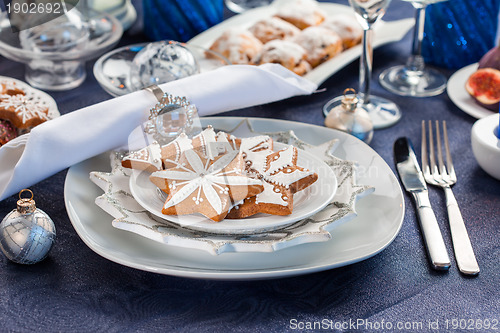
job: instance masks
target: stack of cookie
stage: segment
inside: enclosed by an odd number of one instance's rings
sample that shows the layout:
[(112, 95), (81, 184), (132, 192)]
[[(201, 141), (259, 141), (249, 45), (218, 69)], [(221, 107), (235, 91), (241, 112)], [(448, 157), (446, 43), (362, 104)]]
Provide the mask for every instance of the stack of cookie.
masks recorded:
[(233, 29), (225, 31), (220, 37), (215, 40), (210, 49), (221, 54), (230, 60), (232, 64), (250, 64), (257, 65), (265, 63), (278, 63), (299, 75), (303, 75), (327, 60), (333, 58), (344, 50), (360, 43), (362, 38), (363, 30), (353, 15), (338, 14), (327, 18), (325, 13), (321, 10), (315, 0), (294, 0), (277, 7), (275, 15), (261, 20), (252, 25), (249, 29)]
[(278, 151), (273, 151), (273, 140), (266, 135), (247, 138), (238, 138), (223, 132), (216, 133), (211, 126), (192, 139), (182, 135), (168, 145), (161, 147), (156, 143), (128, 155), (122, 161), (123, 167), (151, 172), (150, 180), (168, 196), (162, 210), (164, 215), (182, 215), (200, 213), (216, 222), (225, 218), (240, 219), (260, 213), (279, 215), (290, 215), (293, 211), (293, 195), (315, 182), (318, 177), (316, 173), (297, 165), (298, 150), (292, 145)]
[(14, 138), (19, 134), (25, 132), (31, 128), (44, 122), (49, 119), (48, 113), (49, 109), (47, 107), (35, 102), (26, 95), (26, 91), (13, 80), (3, 79), (0, 82), (0, 146), (5, 144)]

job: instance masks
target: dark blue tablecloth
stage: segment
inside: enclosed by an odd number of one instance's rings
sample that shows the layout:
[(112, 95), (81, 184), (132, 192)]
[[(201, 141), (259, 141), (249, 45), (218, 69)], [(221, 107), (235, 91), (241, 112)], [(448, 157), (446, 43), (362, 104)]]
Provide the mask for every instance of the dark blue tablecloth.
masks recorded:
[[(436, 272), (429, 267), (411, 197), (405, 193), (406, 212), (401, 232), (386, 249), (372, 258), (344, 267), (307, 275), (274, 280), (241, 282), (197, 280), (149, 273), (120, 265), (98, 256), (82, 242), (71, 225), (64, 206), (63, 188), (66, 171), (61, 172), (31, 187), (36, 196), (37, 204), (54, 219), (57, 229), (57, 241), (48, 258), (39, 264), (28, 266), (16, 265), (0, 255), (0, 331), (80, 332), (175, 331), (249, 331), (274, 332), (293, 331), (315, 327), (317, 331), (385, 331), (400, 328), (415, 332), (475, 331), (479, 332), (500, 330), (499, 273), (500, 182), (490, 177), (477, 164), (471, 151), (470, 132), (475, 119), (457, 108), (445, 94), (428, 98), (399, 97), (389, 93), (374, 80), (371, 92), (391, 99), (401, 107), (404, 116), (396, 126), (376, 131), (371, 145), (394, 170), (392, 147), (394, 140), (401, 136), (409, 136), (420, 151), (420, 122), (424, 119), (446, 119), (459, 181), (454, 187), (481, 269), (479, 276), (472, 278), (459, 274), (452, 254), (452, 268), (447, 272)], [(344, 88), (358, 86), (358, 62), (354, 61), (323, 84), (324, 92), (224, 114), (228, 116), (249, 116), (285, 119), (319, 125), (323, 124), (322, 106), (332, 97), (341, 94)], [(100, 87), (91, 73), (93, 62), (88, 62), (87, 67), (89, 75), (81, 87), (67, 92), (51, 92), (63, 114), (110, 98)], [(385, 68), (405, 62), (411, 47), (411, 33), (401, 41), (381, 47), (374, 52), (374, 79)], [(431, 187), (430, 195), (449, 253), (453, 254), (443, 192)], [(393, 1), (384, 19), (391, 20), (413, 16), (413, 9), (409, 3)], [(22, 65), (0, 58), (0, 75), (23, 79), (24, 69)], [(120, 45), (144, 40), (137, 28), (125, 33)], [(16, 206), (16, 200), (15, 196), (0, 202), (0, 219)], [(449, 77), (454, 70), (439, 69)], [(484, 328), (489, 320), (490, 330)]]

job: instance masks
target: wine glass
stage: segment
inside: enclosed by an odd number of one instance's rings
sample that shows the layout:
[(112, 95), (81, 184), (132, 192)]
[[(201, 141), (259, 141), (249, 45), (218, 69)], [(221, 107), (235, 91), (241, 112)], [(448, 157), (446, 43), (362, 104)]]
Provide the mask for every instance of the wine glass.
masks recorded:
[(416, 22), (414, 30), (412, 49), (412, 54), (405, 65), (396, 66), (387, 69), (379, 76), (379, 80), (382, 86), (391, 92), (399, 95), (419, 97), (433, 96), (441, 93), (445, 90), (447, 81), (446, 77), (437, 71), (432, 69), (426, 68), (421, 52), (424, 32), (425, 12), (427, 5), (447, 0), (402, 0), (411, 2), (416, 10)]
[[(372, 73), (373, 55), (372, 41), (373, 33), (373, 26), (376, 21), (383, 16), (391, 0), (349, 0), (350, 5), (354, 10), (357, 18), (363, 29), (362, 52), (360, 59), (359, 88), (359, 96), (361, 101), (361, 105), (368, 113), (373, 123), (374, 129), (384, 128), (395, 124), (401, 117), (401, 112), (395, 103), (381, 97), (370, 95), (370, 86)], [(328, 114), (331, 109), (341, 104), (343, 96), (339, 96), (329, 101), (324, 107), (324, 113)]]

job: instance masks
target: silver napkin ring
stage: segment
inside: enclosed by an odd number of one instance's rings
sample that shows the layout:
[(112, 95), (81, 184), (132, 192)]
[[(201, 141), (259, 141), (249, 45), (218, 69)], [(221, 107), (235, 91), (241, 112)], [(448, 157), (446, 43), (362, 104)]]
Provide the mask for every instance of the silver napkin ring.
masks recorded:
[(164, 94), (164, 93), (161, 88), (154, 84), (151, 85), (143, 88), (143, 89), (153, 94), (159, 102), (160, 102)]
[(171, 141), (182, 133), (188, 134), (193, 130), (194, 122), (198, 115), (196, 106), (192, 104), (184, 97), (174, 96), (164, 92), (156, 85), (151, 85), (142, 89), (152, 93), (159, 102), (150, 110), (149, 120), (146, 125), (144, 131), (148, 134), (152, 134), (156, 141), (163, 145)]

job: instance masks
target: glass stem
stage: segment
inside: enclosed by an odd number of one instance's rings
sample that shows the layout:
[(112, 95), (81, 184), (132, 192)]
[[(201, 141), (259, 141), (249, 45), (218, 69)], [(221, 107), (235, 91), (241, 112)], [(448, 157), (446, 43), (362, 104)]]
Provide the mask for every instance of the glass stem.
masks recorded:
[(413, 40), (412, 51), (412, 55), (409, 59), (406, 65), (409, 70), (414, 71), (422, 71), (425, 65), (423, 58), (421, 54), (422, 50), (422, 43), (424, 35), (425, 16), (426, 4), (420, 4), (416, 9), (415, 24)]
[(370, 97), (370, 84), (372, 73), (373, 57), (372, 40), (373, 32), (371, 28), (364, 30), (363, 36), (363, 40), (362, 53), (360, 59), (359, 87), (360, 95), (363, 104), (368, 104)]

